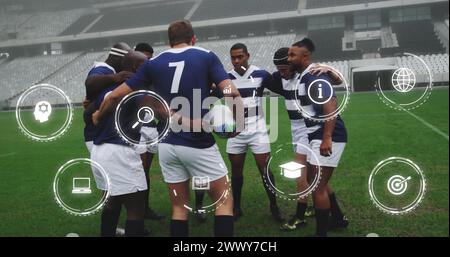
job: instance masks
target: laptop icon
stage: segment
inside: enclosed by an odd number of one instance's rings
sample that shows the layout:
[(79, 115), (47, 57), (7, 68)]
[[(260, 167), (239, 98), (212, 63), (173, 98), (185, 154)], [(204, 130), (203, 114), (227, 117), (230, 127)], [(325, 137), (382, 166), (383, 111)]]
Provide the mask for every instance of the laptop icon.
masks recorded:
[(91, 194), (92, 192), (90, 188), (90, 178), (73, 178), (73, 185), (72, 194)]

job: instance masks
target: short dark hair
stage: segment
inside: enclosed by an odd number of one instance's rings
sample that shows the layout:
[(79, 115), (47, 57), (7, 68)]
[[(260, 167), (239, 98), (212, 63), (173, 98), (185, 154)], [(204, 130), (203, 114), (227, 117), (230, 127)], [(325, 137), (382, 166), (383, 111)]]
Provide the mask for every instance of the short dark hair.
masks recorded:
[(310, 51), (310, 52), (314, 52), (315, 50), (315, 46), (312, 40), (306, 37), (301, 40), (293, 44), (292, 46), (300, 47), (304, 47)]
[(150, 44), (146, 43), (139, 43), (136, 45), (134, 50), (140, 52), (145, 52), (154, 53), (154, 51)]
[(191, 24), (188, 20), (180, 20), (174, 22), (170, 24), (168, 31), (169, 42), (171, 46), (173, 46), (179, 44), (185, 43), (189, 44), (194, 36), (194, 31)]
[(242, 43), (237, 43), (235, 44), (231, 47), (230, 52), (234, 50), (238, 50), (241, 49), (247, 54), (248, 54), (248, 50), (246, 45)]

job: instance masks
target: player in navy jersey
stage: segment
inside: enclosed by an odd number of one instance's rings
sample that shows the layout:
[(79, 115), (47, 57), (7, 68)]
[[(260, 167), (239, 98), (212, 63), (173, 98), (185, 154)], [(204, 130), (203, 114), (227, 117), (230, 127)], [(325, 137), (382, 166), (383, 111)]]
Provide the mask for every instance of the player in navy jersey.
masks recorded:
[[(103, 190), (109, 190), (110, 197), (107, 202), (102, 212), (101, 225), (101, 236), (113, 236), (115, 235), (122, 205), (124, 205), (127, 211), (127, 217), (125, 231), (126, 236), (144, 236), (145, 193), (148, 189), (142, 164), (139, 154), (120, 137), (115, 127), (115, 123), (114, 112), (109, 112), (95, 125), (96, 133), (94, 137), (94, 144), (91, 154), (91, 159), (101, 165), (105, 170), (109, 179), (109, 185), (106, 185), (104, 180), (94, 175), (98, 187)], [(146, 56), (142, 53), (130, 51), (124, 58), (123, 63), (123, 68), (129, 72), (133, 72), (147, 60)], [(110, 87), (102, 91), (93, 103), (96, 109), (100, 108), (103, 101), (120, 84), (114, 83)], [(137, 111), (138, 103), (133, 103), (133, 106), (128, 105), (123, 115), (126, 119), (124, 125), (134, 122), (133, 115)], [(134, 131), (134, 138), (139, 138), (139, 133)], [(129, 133), (133, 133), (132, 129)]]
[[(299, 75), (288, 61), (288, 55), (289, 47), (285, 47), (277, 50), (272, 61), (278, 70), (272, 74), (274, 84), (271, 90), (285, 98), (285, 105), (291, 124), (291, 131), (292, 139), (295, 155), (295, 161), (303, 165), (308, 166), (307, 161), (308, 150), (306, 148), (309, 144), (307, 128), (303, 117), (296, 106), (295, 90), (298, 82)], [(314, 215), (313, 210), (307, 206), (307, 197), (297, 199), (298, 201), (295, 215), (286, 223), (279, 228), (285, 231), (291, 231), (306, 225), (305, 217), (310, 217)], [(327, 66), (319, 64), (315, 64), (313, 68), (310, 69), (310, 73), (317, 76), (324, 74), (328, 74), (331, 78), (334, 86), (342, 84), (342, 79)], [(297, 180), (297, 187), (299, 192), (305, 190), (309, 185), (304, 176)]]
[[(123, 58), (131, 49), (126, 43), (120, 42), (113, 45), (106, 60), (103, 62), (95, 62), (88, 74), (85, 83), (86, 96), (83, 105), (84, 109), (85, 109), (83, 114), (85, 123), (84, 132), (84, 141), (89, 153), (91, 153), (94, 138), (96, 134), (96, 129), (92, 122), (91, 116), (95, 109), (95, 102), (102, 91), (114, 84), (120, 83), (126, 80), (130, 76), (131, 72), (122, 70), (122, 64)], [(102, 178), (98, 177), (98, 181)], [(94, 174), (95, 176), (95, 170), (93, 170)], [(124, 229), (118, 229), (119, 231)]]
[[(88, 74), (85, 82), (86, 96), (85, 100), (83, 104), (85, 108), (84, 117), (85, 115), (85, 120), (90, 120), (92, 113), (92, 108), (88, 106), (95, 101), (101, 92), (115, 83), (116, 84), (123, 82), (130, 76), (131, 72), (125, 71), (122, 70), (122, 63), (123, 57), (132, 49), (125, 43), (117, 43), (112, 47), (108, 56), (105, 62), (95, 62), (94, 65)], [(87, 149), (90, 152), (93, 145), (93, 138), (95, 134), (95, 129), (90, 122), (85, 122), (84, 137)]]
[[(146, 175), (147, 186), (150, 187), (150, 170), (154, 156), (157, 152), (157, 144), (149, 146), (141, 146), (137, 147), (138, 154), (141, 154), (141, 158), (144, 166), (144, 171)], [(147, 124), (143, 124), (141, 128), (141, 136), (142, 142), (149, 141), (153, 139), (158, 136), (158, 132), (156, 127), (157, 123), (153, 122), (153, 121)], [(166, 217), (158, 213), (151, 208), (149, 203), (150, 199), (150, 190), (148, 190), (146, 197), (146, 209), (145, 218), (153, 220), (160, 220)], [(135, 47), (135, 51), (140, 52), (146, 55), (148, 59), (152, 58), (154, 51), (150, 44), (141, 42), (143, 43), (138, 43)]]
[[(140, 68), (136, 74), (116, 89), (107, 97), (99, 111), (93, 118), (95, 124), (109, 110), (114, 107), (114, 103), (130, 92), (154, 85), (154, 90), (169, 103), (174, 99), (182, 97), (190, 106), (172, 106), (172, 118), (176, 123), (188, 120), (188, 125), (196, 125), (210, 109), (202, 109), (196, 112), (193, 107), (200, 105), (210, 94), (210, 90), (213, 83), (221, 90), (225, 89), (226, 102), (234, 112), (239, 129), (243, 121), (235, 111), (243, 108), (239, 93), (230, 80), (219, 59), (215, 54), (202, 48), (194, 47), (196, 40), (190, 21), (176, 21), (169, 26), (168, 34), (171, 48), (155, 57)], [(171, 130), (158, 146), (159, 159), (165, 182), (167, 183), (172, 204), (172, 218), (170, 226), (170, 235), (175, 236), (188, 236), (188, 222), (189, 184), (190, 179), (195, 176), (208, 177), (210, 184), (209, 193), (214, 202), (218, 201), (228, 189), (229, 184), (226, 177), (228, 172), (219, 151), (212, 134), (202, 130), (196, 132)], [(215, 223), (214, 232), (215, 236), (233, 236), (233, 225), (232, 196), (228, 195), (215, 210)], [(196, 99), (201, 102), (197, 104)]]
[[(334, 193), (328, 184), (335, 168), (337, 167), (344, 150), (347, 140), (347, 132), (343, 121), (339, 115), (336, 117), (322, 122), (311, 119), (305, 119), (305, 123), (308, 129), (308, 137), (312, 151), (317, 155), (319, 164), (311, 154), (307, 155), (307, 160), (310, 165), (308, 178), (315, 177), (318, 171), (318, 165), (320, 165), (322, 174), (318, 186), (313, 193), (313, 200), (315, 209), (316, 223), (316, 236), (326, 236), (329, 229), (336, 227), (346, 227), (348, 222), (339, 207)], [(288, 60), (294, 67), (296, 71), (300, 74), (299, 81), (298, 99), (300, 100), (303, 111), (308, 113), (311, 117), (315, 118), (332, 113), (337, 110), (337, 100), (332, 89), (332, 79), (326, 74), (317, 76), (310, 73), (310, 69), (314, 66), (311, 62), (311, 58), (312, 52), (316, 49), (313, 43), (310, 39), (306, 38), (290, 46), (288, 56)], [(316, 100), (319, 98), (329, 99), (323, 103)], [(322, 87), (322, 84), (331, 85)]]

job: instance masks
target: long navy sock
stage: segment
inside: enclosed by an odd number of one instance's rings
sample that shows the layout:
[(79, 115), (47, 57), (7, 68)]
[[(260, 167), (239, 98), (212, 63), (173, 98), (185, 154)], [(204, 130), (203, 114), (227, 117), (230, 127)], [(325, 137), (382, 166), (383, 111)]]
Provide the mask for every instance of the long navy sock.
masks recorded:
[(307, 203), (303, 203), (297, 202), (296, 217), (301, 220), (304, 220), (305, 218), (305, 212), (307, 208)]
[(240, 209), (241, 207), (241, 195), (243, 184), (243, 176), (238, 177), (236, 176), (232, 176), (232, 191), (233, 195), (234, 207), (236, 209)]
[(328, 227), (328, 223), (330, 212), (330, 210), (328, 209), (315, 209), (316, 225), (316, 236), (325, 237), (327, 236)]
[(195, 194), (195, 205), (196, 209), (200, 209), (203, 205), (203, 203), (205, 192), (203, 191), (196, 191)]
[(188, 221), (186, 220), (173, 220), (172, 218), (170, 225), (170, 236), (173, 237), (188, 237), (189, 234), (188, 229)]
[(270, 173), (269, 171), (269, 178), (267, 178), (268, 177), (264, 175), (262, 176), (263, 184), (264, 188), (269, 199), (270, 205), (271, 207), (277, 206), (276, 196), (272, 189), (270, 187), (269, 181), (268, 181), (270, 178), (270, 182), (275, 186), (275, 181), (274, 176), (271, 171)]
[(329, 195), (330, 203), (331, 208), (330, 209), (332, 218), (336, 220), (340, 220), (343, 219), (343, 215), (344, 216), (340, 208), (336, 198), (335, 193), (333, 193)]
[(119, 218), (120, 217), (121, 207), (113, 209), (109, 208), (104, 208), (101, 215), (101, 232), (100, 236), (105, 237), (114, 237), (116, 233), (116, 230)]
[(222, 215), (218, 216), (215, 216), (214, 232), (214, 236), (217, 237), (232, 237), (234, 234), (234, 220), (233, 216), (227, 216)]
[(144, 221), (143, 219), (141, 220), (128, 220), (126, 221), (125, 232), (125, 236), (128, 237), (142, 237), (144, 234)]

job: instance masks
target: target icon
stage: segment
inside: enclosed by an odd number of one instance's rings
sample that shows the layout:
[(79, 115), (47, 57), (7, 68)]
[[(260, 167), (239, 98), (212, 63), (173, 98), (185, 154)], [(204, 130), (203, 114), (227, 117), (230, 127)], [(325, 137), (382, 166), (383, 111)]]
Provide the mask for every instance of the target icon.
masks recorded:
[(411, 178), (410, 176), (406, 178), (403, 177), (399, 175), (395, 175), (391, 177), (390, 177), (387, 183), (387, 188), (390, 193), (394, 195), (401, 195), (406, 192), (408, 185), (408, 183), (407, 183)]

